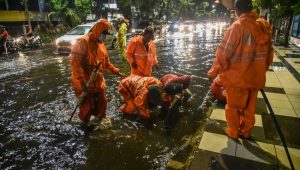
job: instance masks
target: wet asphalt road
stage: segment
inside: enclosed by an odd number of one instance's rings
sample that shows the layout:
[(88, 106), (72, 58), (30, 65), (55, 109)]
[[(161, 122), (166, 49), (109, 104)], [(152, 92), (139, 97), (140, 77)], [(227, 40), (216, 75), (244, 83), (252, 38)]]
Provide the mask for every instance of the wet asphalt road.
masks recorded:
[[(54, 48), (49, 46), (44, 49), (23, 52), (5, 57), (1, 55), (0, 64), (0, 169), (59, 169), (121, 169), (165, 169), (168, 160), (173, 158), (182, 148), (184, 136), (193, 134), (199, 126), (203, 125), (206, 120), (204, 114), (197, 108), (201, 105), (206, 94), (209, 89), (209, 83), (206, 77), (206, 73), (210, 67), (214, 53), (224, 31), (225, 23), (215, 22), (217, 23), (201, 23), (197, 25), (197, 31), (181, 33), (180, 32), (168, 33), (156, 40), (160, 71), (154, 73), (154, 77), (161, 78), (164, 74), (171, 73), (193, 76), (190, 90), (194, 93), (191, 103), (186, 107), (180, 109), (180, 118), (170, 133), (166, 133), (163, 127), (163, 122), (158, 120), (150, 128), (142, 122), (133, 118), (125, 117), (118, 109), (122, 101), (120, 96), (117, 92), (117, 86), (121, 78), (109, 74), (105, 75), (107, 82), (107, 92), (109, 100), (107, 113), (107, 117), (111, 118), (113, 127), (107, 129), (88, 131), (81, 128), (76, 121), (76, 115), (73, 123), (67, 123), (67, 114), (75, 107), (75, 98), (70, 85), (70, 69), (68, 56), (53, 54)], [(125, 73), (129, 72), (128, 64), (119, 61), (119, 56), (115, 50), (109, 50), (111, 62), (120, 68)]]

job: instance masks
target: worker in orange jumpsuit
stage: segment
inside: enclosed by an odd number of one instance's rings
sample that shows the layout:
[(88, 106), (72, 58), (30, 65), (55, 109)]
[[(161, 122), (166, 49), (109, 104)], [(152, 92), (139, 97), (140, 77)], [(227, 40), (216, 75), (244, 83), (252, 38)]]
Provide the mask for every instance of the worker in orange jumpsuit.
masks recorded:
[[(107, 100), (105, 89), (106, 89), (106, 84), (102, 72), (106, 70), (114, 74), (118, 75), (123, 76), (119, 71), (110, 61), (108, 57), (108, 53), (103, 43), (105, 36), (111, 28), (111, 24), (105, 19), (100, 19), (92, 28), (91, 33), (80, 38), (76, 42), (73, 46), (70, 54), (71, 68), (72, 66), (71, 84), (76, 95), (78, 97), (83, 93), (88, 95), (80, 106), (79, 117), (83, 122), (89, 122), (91, 115), (95, 115), (97, 119), (105, 118), (106, 114)], [(86, 87), (86, 83), (89, 81), (91, 73), (100, 62), (99, 71), (95, 81), (90, 87)]]
[(153, 41), (154, 36), (154, 32), (153, 28), (149, 27), (147, 27), (144, 31), (143, 35), (131, 38), (131, 39), (128, 45), (126, 53), (126, 58), (131, 67), (131, 74), (143, 76), (151, 76), (152, 72), (152, 67), (156, 67), (157, 70), (158, 68), (157, 66), (158, 62), (156, 54), (156, 49), (155, 45)]
[(130, 76), (122, 80), (119, 86), (119, 92), (123, 97), (125, 101), (125, 105), (124, 103), (120, 108), (121, 111), (127, 114), (133, 114), (137, 109), (139, 112), (140, 116), (148, 120), (151, 116), (150, 111), (153, 107), (154, 108), (162, 103), (162, 87), (161, 82), (157, 79), (153, 77), (145, 77), (137, 75), (130, 75)]
[(187, 102), (187, 101), (191, 96), (192, 95), (188, 88), (190, 84), (191, 80), (190, 76), (183, 75), (185, 76), (180, 76), (173, 74), (166, 74), (161, 78), (161, 82), (163, 86), (164, 91), (163, 96), (163, 105), (161, 109), (161, 117), (164, 118), (165, 122), (165, 128), (168, 129), (175, 125), (175, 124), (180, 116), (179, 115), (179, 109), (181, 105)]
[(190, 92), (185, 92), (187, 90), (189, 91), (188, 88), (190, 84), (191, 80), (191, 77), (186, 75), (180, 76), (173, 74), (167, 74), (163, 76), (160, 81), (161, 81), (163, 88), (165, 93), (163, 93), (164, 106), (169, 107), (172, 101), (173, 101), (176, 94), (180, 94), (184, 92), (184, 93), (185, 99), (189, 98), (191, 94), (190, 93)]
[(220, 77), (218, 75), (213, 81), (210, 88), (212, 93), (217, 100), (221, 102), (225, 102), (226, 100), (226, 91), (224, 87), (221, 83)]
[(251, 136), (251, 129), (253, 128), (255, 121), (255, 113), (258, 90), (265, 87), (266, 77), (266, 72), (271, 64), (273, 59), (273, 50), (271, 42), (271, 28), (267, 21), (260, 19), (256, 13), (252, 12), (252, 5), (251, 0), (235, 0), (235, 6), (239, 19), (233, 23), (230, 27), (216, 51), (216, 57), (214, 60), (212, 68), (208, 73), (208, 77), (211, 79), (220, 74), (221, 84), (225, 87), (227, 95), (226, 97), (227, 103), (225, 109), (227, 124), (227, 128), (225, 132), (228, 136), (234, 139), (239, 137), (250, 138)]

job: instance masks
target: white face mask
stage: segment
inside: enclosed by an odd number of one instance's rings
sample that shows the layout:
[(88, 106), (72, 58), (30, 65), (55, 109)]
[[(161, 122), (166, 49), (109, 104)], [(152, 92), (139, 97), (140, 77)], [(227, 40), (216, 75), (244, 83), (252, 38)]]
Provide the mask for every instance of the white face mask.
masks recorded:
[(101, 34), (99, 38), (100, 41), (104, 42), (106, 38), (106, 35), (105, 34)]

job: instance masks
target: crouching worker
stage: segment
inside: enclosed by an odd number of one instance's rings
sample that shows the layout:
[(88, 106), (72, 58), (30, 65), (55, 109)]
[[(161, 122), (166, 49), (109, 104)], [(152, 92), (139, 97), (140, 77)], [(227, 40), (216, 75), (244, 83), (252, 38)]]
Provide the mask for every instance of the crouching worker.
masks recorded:
[(140, 116), (145, 119), (153, 118), (153, 115), (151, 115), (150, 110), (155, 108), (162, 103), (162, 89), (161, 82), (157, 79), (153, 77), (144, 77), (136, 75), (132, 75), (122, 80), (119, 86), (119, 92), (123, 97), (125, 101), (125, 105), (124, 103), (120, 108), (121, 111), (129, 115), (134, 114), (135, 111), (138, 111)]
[(188, 88), (190, 84), (191, 78), (190, 76), (178, 76), (174, 74), (167, 74), (161, 78), (161, 82), (163, 86), (165, 92), (163, 96), (164, 104), (162, 109), (162, 113), (165, 113), (165, 123), (167, 127), (171, 126), (171, 122), (173, 122), (176, 120), (173, 120), (179, 116), (175, 116), (180, 112), (178, 110), (181, 105), (187, 102), (187, 101), (192, 95), (189, 89)]
[(103, 43), (105, 35), (111, 27), (110, 23), (105, 19), (100, 19), (93, 27), (91, 33), (78, 39), (74, 45), (70, 54), (71, 67), (72, 67), (71, 83), (79, 102), (78, 102), (80, 111), (79, 112), (79, 117), (83, 122), (88, 123), (92, 114), (98, 119), (105, 118), (106, 114), (107, 101), (106, 92), (106, 85), (105, 80), (103, 75), (103, 71), (107, 70), (112, 73), (118, 75), (123, 76), (119, 71), (110, 61), (108, 57), (108, 53)]
[(214, 95), (215, 99), (216, 99), (221, 102), (226, 102), (226, 91), (224, 86), (222, 86), (221, 81), (219, 76), (217, 76), (213, 81), (210, 88), (213, 95)]
[(178, 76), (174, 74), (167, 74), (161, 78), (161, 82), (163, 86), (165, 92), (164, 97), (164, 104), (168, 106), (170, 106), (172, 102), (174, 99), (180, 97), (180, 100), (185, 102), (191, 97), (191, 93), (189, 89), (188, 88), (190, 84), (191, 78), (190, 76)]

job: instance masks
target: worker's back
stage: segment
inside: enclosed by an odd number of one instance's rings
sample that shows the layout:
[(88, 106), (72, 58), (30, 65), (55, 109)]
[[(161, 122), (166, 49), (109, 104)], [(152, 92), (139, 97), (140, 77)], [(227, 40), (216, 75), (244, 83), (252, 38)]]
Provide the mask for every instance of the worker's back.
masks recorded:
[(271, 42), (271, 28), (269, 24), (265, 21), (263, 19), (259, 19), (257, 14), (253, 12), (248, 12), (250, 13), (245, 13), (235, 22), (231, 26), (225, 36), (222, 42), (216, 52), (217, 58), (223, 70), (220, 76), (222, 83), (225, 87), (255, 88), (260, 88), (264, 87), (266, 79), (266, 71), (271, 63), (272, 63), (273, 53)]

